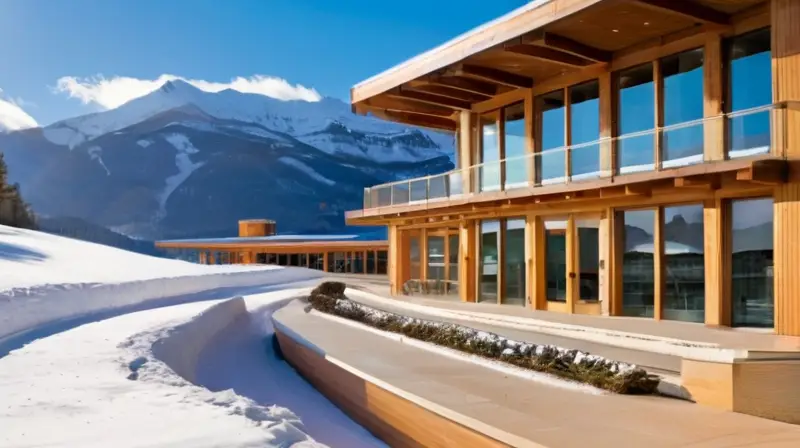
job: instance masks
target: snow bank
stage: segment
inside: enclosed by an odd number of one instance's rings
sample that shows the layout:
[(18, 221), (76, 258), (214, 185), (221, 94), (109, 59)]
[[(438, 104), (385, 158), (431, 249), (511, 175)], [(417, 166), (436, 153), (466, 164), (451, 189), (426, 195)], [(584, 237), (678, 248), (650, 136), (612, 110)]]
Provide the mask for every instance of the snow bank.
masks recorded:
[(168, 365), (173, 371), (188, 381), (196, 384), (196, 370), (200, 354), (217, 335), (228, 326), (247, 313), (247, 309), (243, 297), (239, 296), (232, 299), (220, 302), (210, 307), (186, 323), (174, 328), (168, 335), (155, 343), (152, 348), (153, 354)]

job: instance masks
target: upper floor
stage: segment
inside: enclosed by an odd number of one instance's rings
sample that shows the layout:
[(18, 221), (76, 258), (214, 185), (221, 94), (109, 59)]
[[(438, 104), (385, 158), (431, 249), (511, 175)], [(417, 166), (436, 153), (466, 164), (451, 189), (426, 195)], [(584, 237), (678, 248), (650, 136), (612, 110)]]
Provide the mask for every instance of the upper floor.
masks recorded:
[(534, 2), (352, 88), (353, 109), (405, 123), (453, 131), (457, 138), (457, 168), (451, 172), (365, 188), (364, 209), (347, 213), (350, 223), (379, 223), (415, 212), (534, 196), (556, 195), (561, 198), (608, 189), (636, 189), (638, 184), (664, 180), (683, 186), (696, 182), (719, 182), (723, 173), (730, 182), (781, 183), (793, 174), (785, 160), (798, 150), (793, 124), (800, 115), (800, 88), (793, 86), (800, 70), (800, 45), (790, 38), (800, 24), (800, 2), (758, 1), (551, 0)]

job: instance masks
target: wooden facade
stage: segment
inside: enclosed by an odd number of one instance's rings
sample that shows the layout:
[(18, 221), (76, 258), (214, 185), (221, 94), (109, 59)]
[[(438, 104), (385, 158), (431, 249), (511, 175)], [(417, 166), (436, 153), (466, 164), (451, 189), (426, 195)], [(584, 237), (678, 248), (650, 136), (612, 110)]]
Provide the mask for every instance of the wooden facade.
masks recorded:
[[(392, 261), (389, 274), (392, 292), (398, 295), (409, 280), (446, 281), (462, 301), (486, 301), (559, 312), (685, 320), (713, 326), (769, 326), (782, 335), (800, 335), (800, 255), (800, 176), (796, 168), (800, 149), (800, 2), (789, 0), (689, 0), (681, 2), (634, 0), (555, 0), (531, 4), (352, 88), (353, 109), (395, 121), (456, 132), (457, 142), (455, 171), (365, 189), (365, 209), (346, 213), (349, 225), (388, 225)], [(630, 129), (637, 116), (652, 117), (647, 128)], [(766, 91), (767, 99), (755, 104), (752, 92)], [(636, 219), (647, 222), (647, 229), (630, 224)]]

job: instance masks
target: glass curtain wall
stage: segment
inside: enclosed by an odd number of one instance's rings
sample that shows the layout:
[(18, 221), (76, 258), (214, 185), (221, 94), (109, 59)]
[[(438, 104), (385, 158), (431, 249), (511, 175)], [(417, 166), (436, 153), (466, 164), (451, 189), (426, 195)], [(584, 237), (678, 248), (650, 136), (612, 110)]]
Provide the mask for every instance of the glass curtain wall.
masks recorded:
[[(728, 92), (727, 112), (738, 112), (772, 104), (772, 81), (771, 38), (770, 28), (766, 28), (734, 37), (726, 42), (726, 49), (728, 65)], [(768, 153), (771, 145), (770, 132), (770, 110), (764, 110), (759, 112), (730, 117), (728, 121), (728, 155), (732, 158)]]
[(526, 292), (525, 267), (525, 218), (518, 218), (504, 220), (505, 228), (505, 239), (503, 243), (505, 283), (505, 288), (502, 300), (503, 304), (525, 305)]
[(651, 209), (645, 210), (630, 210), (618, 212), (618, 219), (622, 222), (623, 230), (624, 251), (622, 262), (622, 314), (626, 316), (643, 317), (654, 317), (654, 235), (656, 211)]
[(773, 230), (774, 226), (773, 202), (771, 198), (736, 200), (731, 202), (732, 240), (732, 282), (731, 289), (732, 311), (732, 326), (767, 327), (774, 327)]
[(595, 80), (574, 86), (569, 88), (570, 104), (570, 144), (571, 158), (570, 175), (573, 180), (589, 179), (600, 177), (600, 146), (597, 142), (600, 136), (599, 82)]
[(687, 205), (665, 207), (663, 215), (664, 277), (662, 315), (664, 319), (703, 323), (705, 316), (705, 273), (703, 204)]
[(506, 161), (504, 164), (505, 170), (505, 189), (510, 189), (520, 187), (528, 186), (528, 171), (529, 161), (525, 157), (526, 153), (525, 148), (525, 128), (524, 105), (523, 101), (503, 108), (504, 132), (504, 157)]
[(497, 121), (497, 116), (498, 112), (480, 116), (480, 133), (481, 137), (480, 154), (480, 161), (481, 165), (479, 170), (480, 184), (480, 191), (492, 191), (500, 189), (500, 148)]
[(653, 63), (648, 63), (621, 71), (616, 74), (618, 90), (618, 119), (617, 164), (619, 174), (654, 170), (654, 129), (656, 124), (655, 113), (655, 91), (653, 79)]
[[(663, 57), (660, 62), (663, 81), (663, 116), (664, 126), (671, 126), (702, 119), (704, 114), (703, 69), (704, 54), (702, 48)], [(661, 136), (662, 156), (662, 167), (667, 168), (703, 162), (704, 124), (700, 123), (677, 127), (663, 132)]]
[(537, 163), (538, 183), (545, 184), (562, 183), (566, 180), (565, 129), (565, 105), (564, 90), (559, 90), (536, 97), (536, 109), (540, 115), (539, 119), (541, 124), (539, 128), (540, 138), (540, 145)]
[(480, 222), (479, 272), (479, 287), (478, 302), (484, 302), (497, 303), (498, 299), (498, 270), (499, 254), (500, 222), (496, 220), (485, 220)]

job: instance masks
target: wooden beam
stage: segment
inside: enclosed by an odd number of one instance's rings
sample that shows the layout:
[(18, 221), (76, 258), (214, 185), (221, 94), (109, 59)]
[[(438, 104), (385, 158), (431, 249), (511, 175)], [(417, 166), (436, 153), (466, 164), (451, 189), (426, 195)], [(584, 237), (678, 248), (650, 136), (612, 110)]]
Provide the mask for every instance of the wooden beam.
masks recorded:
[(730, 16), (722, 12), (695, 2), (691, 2), (683, 0), (678, 1), (674, 0), (638, 0), (638, 3), (653, 10), (681, 16), (694, 20), (701, 23), (708, 23), (720, 25), (726, 25), (730, 23)]
[(631, 184), (625, 186), (625, 195), (629, 196), (632, 195), (639, 195), (646, 196), (650, 195), (651, 191), (651, 186), (646, 184)]
[(456, 76), (448, 76), (444, 77), (438, 77), (430, 79), (429, 83), (449, 87), (471, 93), (491, 97), (497, 94), (497, 86), (493, 84), (482, 81)]
[(690, 188), (709, 189), (714, 190), (719, 189), (720, 185), (719, 179), (715, 177), (679, 177), (674, 179), (674, 186), (680, 188)]
[(533, 80), (525, 76), (515, 74), (496, 69), (468, 64), (463, 64), (457, 71), (458, 75), (468, 76), (476, 78), (496, 84), (517, 88), (531, 88), (533, 85)]
[(407, 89), (434, 94), (445, 97), (473, 103), (485, 101), (491, 98), (491, 96), (471, 92), (447, 86), (438, 85), (427, 83), (411, 83)]
[(388, 92), (387, 95), (393, 97), (406, 99), (432, 105), (447, 107), (458, 110), (470, 110), (471, 104), (467, 101), (455, 99), (435, 94), (410, 90), (401, 89), (394, 91)]
[(364, 104), (370, 107), (389, 111), (404, 112), (441, 117), (449, 117), (454, 113), (453, 109), (446, 107), (427, 104), (421, 104), (418, 102), (400, 98), (395, 98), (383, 95), (367, 99)]
[(784, 160), (759, 160), (752, 163), (750, 167), (739, 170), (736, 174), (736, 180), (743, 181), (747, 181), (760, 184), (769, 185), (778, 185), (786, 182), (788, 177), (788, 166)]
[(612, 52), (596, 48), (576, 41), (570, 38), (547, 32), (543, 32), (535, 41), (530, 43), (536, 43), (590, 60), (596, 62), (602, 62), (607, 63), (612, 61)]
[(424, 115), (408, 112), (385, 111), (379, 115), (383, 118), (425, 128), (431, 128), (452, 131), (456, 131), (456, 121), (446, 118)]
[(514, 44), (504, 45), (504, 51), (529, 57), (548, 62), (574, 67), (584, 67), (592, 64), (593, 62), (578, 56), (555, 49), (539, 46), (524, 44)]

